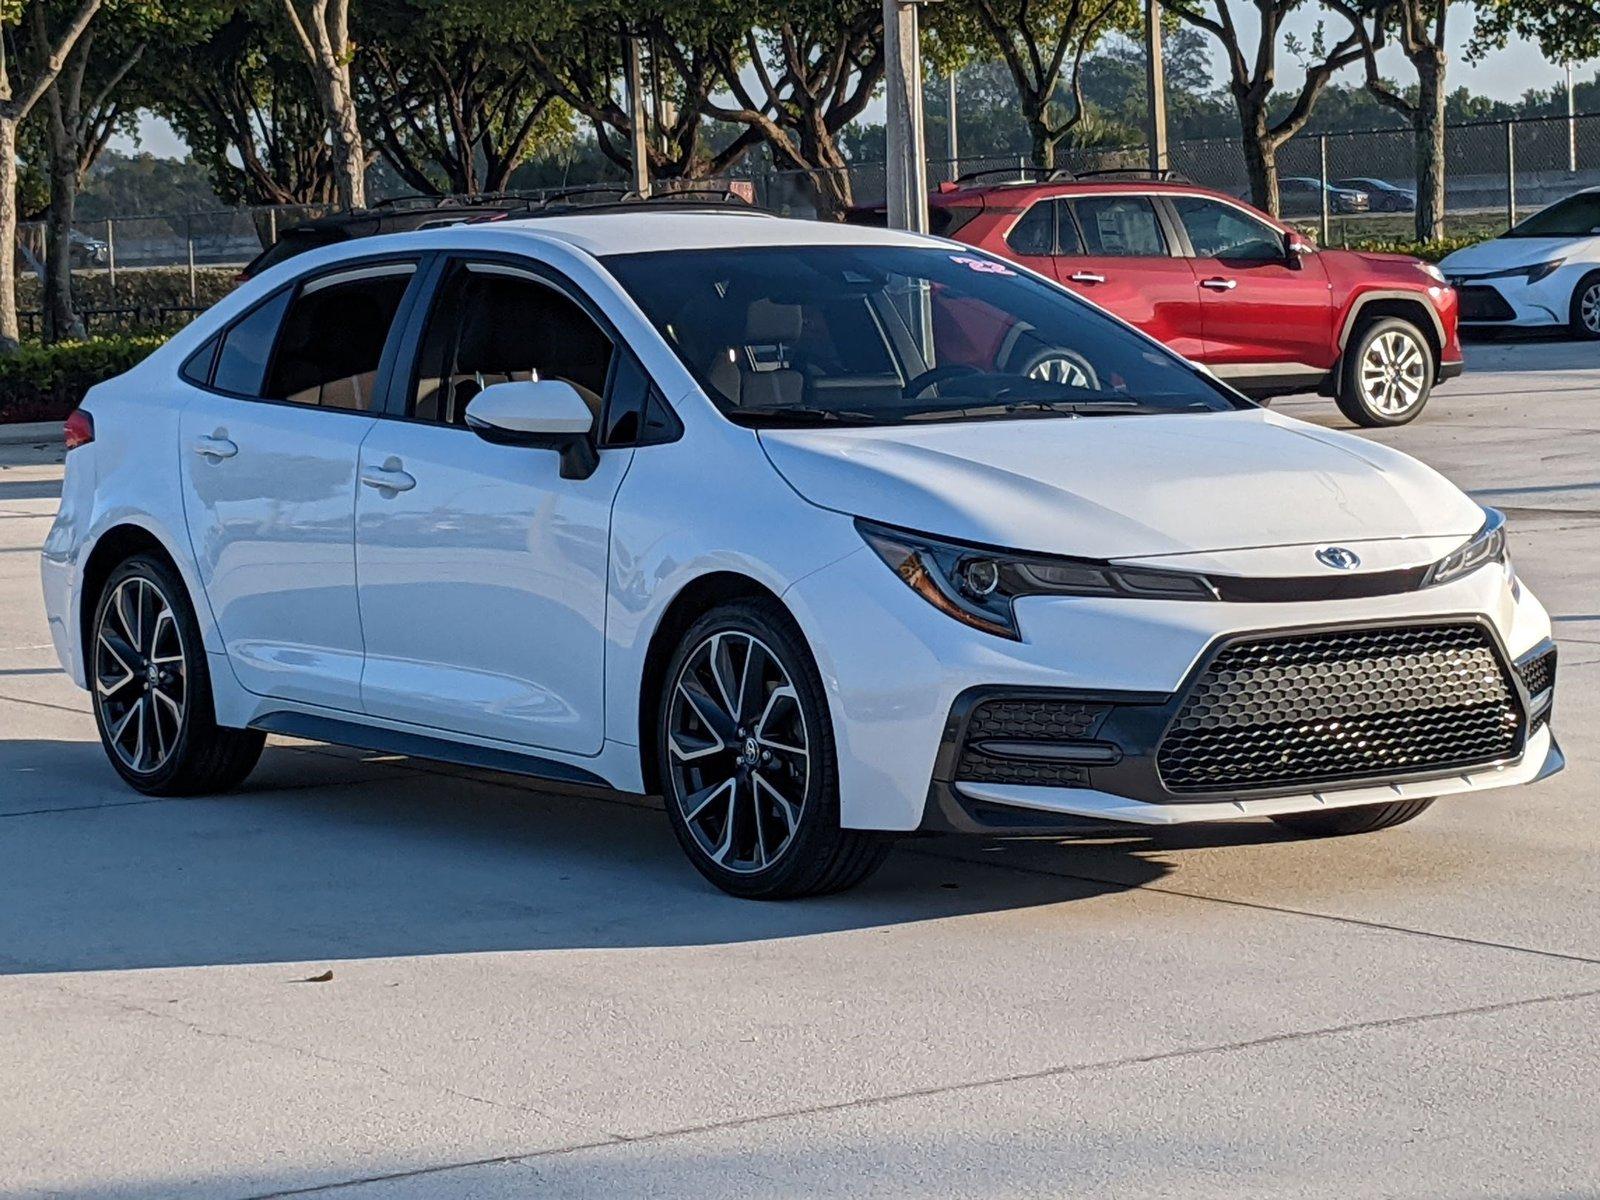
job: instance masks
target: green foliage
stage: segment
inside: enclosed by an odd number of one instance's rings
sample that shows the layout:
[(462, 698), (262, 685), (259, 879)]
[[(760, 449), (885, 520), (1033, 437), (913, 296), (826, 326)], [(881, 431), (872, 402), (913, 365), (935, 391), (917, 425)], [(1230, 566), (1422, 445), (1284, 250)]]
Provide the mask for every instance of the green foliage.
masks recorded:
[[(76, 304), (86, 308), (136, 308), (148, 311), (151, 323), (157, 319), (156, 309), (189, 305), (190, 299), (187, 268), (181, 267), (157, 267), (118, 271), (114, 285), (108, 272), (100, 269), (77, 270), (73, 276), (73, 292)], [(201, 267), (196, 270), (196, 304), (207, 307), (236, 287), (238, 271), (235, 267)], [(25, 310), (39, 308), (39, 280), (31, 273), (22, 273), (17, 280), (18, 307)]]
[(13, 355), (0, 357), (0, 423), (38, 421), (64, 418), (80, 402), (89, 388), (131, 368), (164, 342), (162, 335), (100, 337), (81, 342), (65, 342), (49, 345), (23, 343)]
[(1593, 0), (1481, 0), (1471, 50), (1474, 56), (1502, 46), (1514, 39), (1536, 41), (1544, 54), (1553, 61), (1582, 61), (1600, 56), (1600, 6)]
[(1485, 240), (1480, 236), (1464, 235), (1447, 237), (1424, 242), (1412, 240), (1366, 239), (1352, 241), (1346, 248), (1354, 250), (1381, 253), (1404, 254), (1430, 262), (1438, 262), (1451, 253)]

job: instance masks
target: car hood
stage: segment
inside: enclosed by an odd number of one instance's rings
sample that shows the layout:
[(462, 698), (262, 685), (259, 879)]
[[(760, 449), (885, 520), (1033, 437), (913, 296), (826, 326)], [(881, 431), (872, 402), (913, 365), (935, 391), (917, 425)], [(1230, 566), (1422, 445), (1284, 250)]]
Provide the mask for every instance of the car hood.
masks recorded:
[(1235, 413), (1039, 419), (840, 429), (763, 430), (759, 440), (775, 467), (799, 494), (817, 506), (939, 536), (1014, 549), (1102, 559), (1145, 557), (1263, 547), (1452, 535), (1467, 538), (1482, 525), (1482, 509), (1432, 469), (1387, 447), (1254, 409)]
[(1570, 238), (1501, 237), (1475, 244), (1453, 252), (1438, 263), (1445, 273), (1471, 273), (1533, 265), (1559, 258), (1569, 257), (1591, 240), (1600, 246), (1600, 239)]

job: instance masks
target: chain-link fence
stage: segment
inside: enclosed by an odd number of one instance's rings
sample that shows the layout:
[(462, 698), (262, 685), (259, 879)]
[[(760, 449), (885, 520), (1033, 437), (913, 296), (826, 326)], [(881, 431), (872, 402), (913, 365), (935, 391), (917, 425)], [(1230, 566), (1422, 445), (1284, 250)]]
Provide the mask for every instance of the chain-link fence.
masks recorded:
[[(1517, 220), (1580, 188), (1600, 185), (1600, 117), (1600, 113), (1447, 126), (1445, 144), (1446, 236), (1492, 236)], [(1328, 206), (1324, 240), (1332, 244), (1413, 237), (1417, 180), (1415, 139), (1409, 127), (1296, 137), (1279, 148), (1280, 204), (1284, 218), (1313, 227), (1323, 223), (1324, 197)], [(794, 216), (837, 216), (842, 204), (870, 207), (884, 203), (886, 174), (882, 163), (858, 163), (837, 172), (779, 171), (756, 177), (758, 200), (768, 207)], [(1193, 182), (1244, 198), (1251, 195), (1244, 154), (1238, 138), (1179, 141), (1168, 148), (1172, 169)], [(929, 160), (929, 187), (980, 171), (985, 179), (1004, 179), (1011, 170), (1024, 179), (1030, 166), (1027, 156)], [(1079, 173), (1146, 166), (1148, 156), (1144, 145), (1101, 148), (1062, 148), (1057, 165)]]
[[(129, 216), (76, 224), (72, 237), (72, 259), (79, 276), (79, 314), (91, 332), (179, 325), (216, 298), (241, 268), (295, 224), (329, 213), (331, 207), (302, 205), (235, 209), (167, 216)], [(1445, 139), (1446, 233), (1451, 236), (1493, 236), (1518, 219), (1582, 187), (1600, 186), (1600, 113), (1448, 126)], [(1413, 237), (1417, 150), (1409, 128), (1296, 137), (1278, 151), (1282, 215), (1334, 245), (1367, 240), (1407, 240)], [(690, 181), (689, 187), (733, 186), (773, 212), (810, 218), (838, 219), (846, 208), (883, 205), (887, 173), (882, 162), (856, 162), (833, 171), (744, 170), (746, 178)], [(1170, 148), (1171, 168), (1196, 183), (1248, 199), (1250, 185), (1238, 139), (1176, 141)], [(1027, 156), (967, 156), (927, 161), (930, 190), (954, 180), (1027, 178), (1032, 168)], [(1061, 148), (1057, 165), (1077, 173), (1144, 167), (1148, 159), (1144, 146)], [(42, 278), (46, 231), (37, 221), (19, 227), (19, 267)], [(24, 331), (37, 331), (40, 321), (37, 293), (18, 289)], [(530, 202), (549, 197), (547, 190), (523, 193)]]

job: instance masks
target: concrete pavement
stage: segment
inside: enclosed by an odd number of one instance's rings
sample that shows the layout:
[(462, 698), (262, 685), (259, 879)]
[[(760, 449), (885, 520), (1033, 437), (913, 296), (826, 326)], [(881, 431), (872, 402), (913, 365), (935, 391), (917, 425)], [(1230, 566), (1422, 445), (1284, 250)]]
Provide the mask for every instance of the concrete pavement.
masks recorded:
[[(310, 1191), (363, 1197), (1214, 1196), (1571, 1196), (1600, 1194), (1600, 1124), (1590, 1094), (1600, 1073), (1600, 768), (1600, 351), (1555, 343), (1469, 347), (1469, 374), (1442, 389), (1420, 425), (1381, 434), (1511, 514), (1517, 567), (1554, 614), (1563, 657), (1555, 726), (1573, 765), (1535, 788), (1443, 801), (1414, 824), (1366, 838), (1294, 843), (1265, 823), (1023, 843), (913, 842), (859, 891), (811, 903), (757, 906), (721, 897), (691, 872), (652, 804), (280, 739), (238, 796), (150, 801), (119, 785), (96, 744), (86, 699), (55, 670), (38, 597), (36, 559), (60, 478), (53, 451), (6, 447), (0, 465), (0, 1196), (251, 1197)], [(1329, 403), (1295, 399), (1282, 409), (1336, 425)]]

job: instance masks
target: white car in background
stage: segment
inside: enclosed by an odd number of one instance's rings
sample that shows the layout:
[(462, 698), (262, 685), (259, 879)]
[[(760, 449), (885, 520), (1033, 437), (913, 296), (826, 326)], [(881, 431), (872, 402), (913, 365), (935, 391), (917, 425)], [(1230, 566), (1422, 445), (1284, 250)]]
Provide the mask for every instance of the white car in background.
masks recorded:
[(1451, 253), (1439, 265), (1460, 296), (1460, 325), (1465, 328), (1521, 327), (1538, 328), (1567, 327), (1575, 338), (1600, 339), (1600, 187), (1579, 192), (1541, 210), (1498, 237)]
[[(1502, 518), (1397, 450), (1267, 412), (1145, 335), (1046, 279), (972, 247), (903, 233), (723, 212), (638, 211), (519, 219), (365, 239), (302, 254), (253, 278), (125, 375), (96, 387), (69, 421), (64, 499), (43, 551), (44, 596), (57, 654), (91, 699), (110, 765), (136, 790), (163, 795), (224, 791), (244, 781), (268, 731), (661, 796), (681, 847), (703, 875), (734, 895), (770, 898), (840, 890), (870, 874), (896, 834), (955, 830), (1012, 836), (1082, 828), (1086, 820), (1156, 824), (1261, 817), (1306, 836), (1366, 832), (1412, 819), (1438, 796), (1527, 783), (1563, 765), (1549, 726), (1557, 658), (1547, 614), (1510, 567)], [(1044, 352), (1074, 364), (1070, 376), (1027, 369)]]

